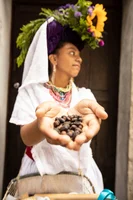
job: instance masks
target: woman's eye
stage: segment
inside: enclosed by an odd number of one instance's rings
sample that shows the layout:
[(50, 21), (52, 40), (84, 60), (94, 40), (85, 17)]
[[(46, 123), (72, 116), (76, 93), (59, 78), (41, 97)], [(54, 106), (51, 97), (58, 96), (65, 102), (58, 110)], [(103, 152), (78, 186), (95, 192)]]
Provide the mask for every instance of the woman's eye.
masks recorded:
[(75, 52), (73, 51), (70, 52), (71, 55), (75, 55)]

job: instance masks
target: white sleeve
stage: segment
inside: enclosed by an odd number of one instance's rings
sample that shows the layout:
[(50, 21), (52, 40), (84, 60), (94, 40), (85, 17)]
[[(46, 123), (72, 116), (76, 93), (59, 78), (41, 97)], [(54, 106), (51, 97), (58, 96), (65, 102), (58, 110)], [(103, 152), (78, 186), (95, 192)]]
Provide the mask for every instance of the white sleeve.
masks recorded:
[(87, 89), (83, 87), (82, 88), (78, 88), (79, 94), (79, 96), (80, 100), (85, 99), (95, 100), (96, 102), (96, 99), (94, 95), (90, 89)]
[(32, 88), (27, 88), (29, 89), (23, 88), (18, 91), (18, 95), (17, 95), (15, 103), (11, 117), (9, 121), (11, 123), (13, 123), (17, 125), (22, 125), (27, 124), (35, 120), (36, 118), (35, 114), (35, 110), (37, 106), (37, 104), (35, 102), (33, 93)]

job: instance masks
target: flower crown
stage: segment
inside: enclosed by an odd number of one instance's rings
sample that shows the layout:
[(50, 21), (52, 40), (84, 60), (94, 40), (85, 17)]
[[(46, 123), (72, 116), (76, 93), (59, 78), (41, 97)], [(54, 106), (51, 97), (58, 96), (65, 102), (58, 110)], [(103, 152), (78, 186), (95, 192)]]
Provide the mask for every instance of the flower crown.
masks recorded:
[(63, 26), (68, 25), (72, 30), (77, 32), (81, 38), (82, 41), (89, 45), (92, 49), (96, 49), (97, 47), (104, 46), (104, 41), (102, 40), (103, 36), (102, 34), (104, 31), (104, 23), (107, 19), (106, 14), (107, 16), (107, 13), (104, 8), (102, 4), (97, 4), (94, 6), (92, 6), (92, 2), (85, 0), (77, 0), (79, 1), (75, 4), (67, 4), (63, 6), (60, 6), (58, 9), (54, 10), (42, 8), (42, 12), (38, 14), (42, 16), (42, 18), (31, 21), (26, 25), (25, 25), (19, 30), (23, 31), (18, 35), (16, 43), (18, 48), (21, 50), (20, 54), (17, 58), (17, 63), (18, 67), (21, 66), (25, 59), (28, 49), (33, 38), (35, 34), (39, 28), (48, 18), (52, 17)]

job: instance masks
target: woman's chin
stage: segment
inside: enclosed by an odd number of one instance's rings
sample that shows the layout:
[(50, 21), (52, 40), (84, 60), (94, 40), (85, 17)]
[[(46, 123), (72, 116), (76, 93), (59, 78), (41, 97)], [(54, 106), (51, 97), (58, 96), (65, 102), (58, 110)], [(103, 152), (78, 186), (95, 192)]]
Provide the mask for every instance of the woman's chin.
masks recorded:
[(79, 72), (78, 70), (77, 72), (76, 72), (72, 74), (72, 78), (76, 78), (78, 76)]
[(75, 78), (79, 75), (77, 74), (76, 74), (71, 77), (74, 78)]

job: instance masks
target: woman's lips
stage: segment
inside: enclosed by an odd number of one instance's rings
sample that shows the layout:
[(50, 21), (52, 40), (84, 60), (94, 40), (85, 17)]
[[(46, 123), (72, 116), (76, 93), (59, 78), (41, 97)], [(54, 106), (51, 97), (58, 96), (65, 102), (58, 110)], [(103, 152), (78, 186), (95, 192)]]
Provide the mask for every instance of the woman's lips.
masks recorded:
[(81, 66), (77, 64), (74, 64), (73, 66), (78, 69), (80, 69)]

